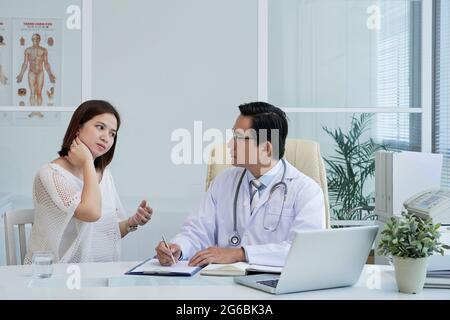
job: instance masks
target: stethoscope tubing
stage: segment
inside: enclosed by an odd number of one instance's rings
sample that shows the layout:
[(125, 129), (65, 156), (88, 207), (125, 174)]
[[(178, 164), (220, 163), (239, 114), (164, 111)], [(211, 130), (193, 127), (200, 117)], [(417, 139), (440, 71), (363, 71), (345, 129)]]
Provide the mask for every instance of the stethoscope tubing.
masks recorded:
[[(241, 185), (247, 169), (244, 169), (239, 180), (236, 190), (234, 198), (233, 207), (233, 231), (229, 239), (229, 243), (234, 246), (238, 246), (241, 242), (241, 238), (237, 230), (237, 202), (240, 189)], [(270, 200), (271, 195), (278, 186), (283, 185), (284, 187), (284, 200), (287, 195), (287, 186), (284, 181), (287, 169), (286, 164), (284, 159), (281, 159), (283, 166), (283, 174), (281, 180), (270, 188), (269, 198)], [(276, 227), (273, 231), (277, 230), (280, 220), (279, 220)], [(284, 207), (284, 201), (283, 202)]]

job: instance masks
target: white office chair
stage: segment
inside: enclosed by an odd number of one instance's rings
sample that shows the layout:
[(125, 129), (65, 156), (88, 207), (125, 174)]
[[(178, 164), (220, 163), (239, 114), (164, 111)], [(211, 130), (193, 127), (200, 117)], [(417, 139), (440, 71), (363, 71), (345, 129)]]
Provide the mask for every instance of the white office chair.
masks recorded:
[(23, 264), (24, 259), (27, 250), (26, 245), (26, 232), (25, 225), (34, 223), (34, 209), (26, 209), (20, 210), (6, 212), (4, 217), (5, 231), (6, 260), (7, 265), (17, 265), (15, 238), (14, 230), (14, 226), (17, 225), (19, 233), (20, 259), (19, 264)]

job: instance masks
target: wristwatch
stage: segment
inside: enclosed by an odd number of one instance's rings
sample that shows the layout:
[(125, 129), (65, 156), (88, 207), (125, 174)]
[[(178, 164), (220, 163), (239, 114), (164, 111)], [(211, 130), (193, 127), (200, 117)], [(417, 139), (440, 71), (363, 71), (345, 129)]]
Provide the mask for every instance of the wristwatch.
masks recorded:
[(137, 230), (138, 226), (139, 225), (133, 225), (135, 226), (130, 225), (129, 220), (131, 218), (128, 218), (127, 223), (127, 232), (132, 232)]

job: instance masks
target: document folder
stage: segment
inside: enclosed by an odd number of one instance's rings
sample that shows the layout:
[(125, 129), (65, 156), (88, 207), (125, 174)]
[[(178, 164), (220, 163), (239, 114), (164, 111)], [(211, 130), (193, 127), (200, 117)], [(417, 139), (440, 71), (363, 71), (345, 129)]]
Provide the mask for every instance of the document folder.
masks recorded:
[(198, 272), (202, 268), (198, 266), (194, 267), (188, 266), (188, 261), (180, 261), (176, 264), (171, 266), (161, 266), (158, 260), (159, 259), (149, 258), (131, 269), (124, 274), (131, 275), (150, 275), (173, 276), (191, 276)]

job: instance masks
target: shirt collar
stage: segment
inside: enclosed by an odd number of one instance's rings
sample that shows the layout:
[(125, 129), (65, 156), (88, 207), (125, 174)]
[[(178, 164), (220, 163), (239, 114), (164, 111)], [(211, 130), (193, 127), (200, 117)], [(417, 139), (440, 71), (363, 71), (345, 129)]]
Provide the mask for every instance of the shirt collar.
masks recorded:
[[(264, 188), (268, 186), (272, 181), (275, 177), (282, 169), (283, 166), (282, 161), (279, 160), (275, 166), (274, 166), (267, 172), (258, 179), (262, 183), (263, 187), (261, 188)], [(248, 184), (255, 178), (249, 170), (247, 170), (247, 174)]]

